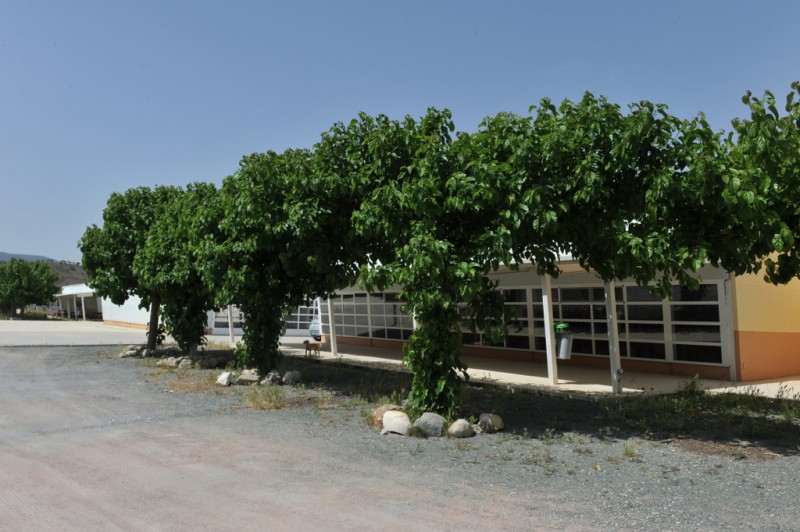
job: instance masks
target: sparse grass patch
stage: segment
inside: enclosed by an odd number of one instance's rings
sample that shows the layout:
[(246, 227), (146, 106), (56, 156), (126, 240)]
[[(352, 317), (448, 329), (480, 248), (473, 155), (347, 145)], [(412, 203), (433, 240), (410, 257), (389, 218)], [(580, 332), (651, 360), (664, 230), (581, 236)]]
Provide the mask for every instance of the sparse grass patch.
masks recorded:
[(741, 438), (796, 441), (800, 436), (800, 394), (791, 394), (787, 387), (775, 398), (765, 397), (758, 389), (751, 387), (739, 393), (711, 393), (701, 388), (697, 378), (685, 382), (675, 394), (656, 396), (645, 396), (614, 398), (603, 401), (603, 416), (605, 420), (619, 427), (630, 429), (645, 435), (661, 435), (696, 436), (727, 440)]
[(336, 402), (336, 397), (334, 393), (327, 391), (322, 391), (316, 398), (315, 406), (317, 410), (325, 410), (331, 408)]
[(623, 443), (623, 456), (628, 459), (635, 462), (641, 462), (642, 460), (635, 442), (629, 441)]
[(551, 444), (555, 441), (556, 437), (555, 429), (550, 428), (546, 428), (537, 438), (543, 443), (547, 445)]
[(247, 407), (259, 410), (274, 410), (284, 408), (287, 404), (287, 400), (283, 388), (279, 386), (268, 386), (250, 385), (243, 394)]
[(234, 389), (231, 387), (221, 386), (216, 383), (216, 375), (209, 372), (199, 372), (188, 370), (179, 370), (174, 372), (175, 376), (166, 383), (167, 388), (177, 391), (186, 392), (200, 392), (218, 394), (229, 393)]
[(416, 438), (427, 438), (427, 435), (423, 429), (417, 426), (412, 425), (410, 429), (409, 430), (408, 436)]

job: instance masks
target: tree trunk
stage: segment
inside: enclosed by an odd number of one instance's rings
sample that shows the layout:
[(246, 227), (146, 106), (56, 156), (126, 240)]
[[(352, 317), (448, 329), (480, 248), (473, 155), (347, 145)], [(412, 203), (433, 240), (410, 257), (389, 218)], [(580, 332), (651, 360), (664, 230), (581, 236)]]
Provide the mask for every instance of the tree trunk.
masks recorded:
[(148, 328), (147, 350), (152, 352), (156, 349), (158, 334), (159, 311), (160, 305), (160, 296), (154, 294), (151, 298), (150, 320)]

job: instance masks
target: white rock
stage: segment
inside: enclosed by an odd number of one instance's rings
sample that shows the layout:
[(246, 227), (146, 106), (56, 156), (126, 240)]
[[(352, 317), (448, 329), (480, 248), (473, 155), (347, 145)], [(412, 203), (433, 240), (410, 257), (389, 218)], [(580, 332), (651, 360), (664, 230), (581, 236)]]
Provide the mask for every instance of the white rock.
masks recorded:
[(435, 413), (427, 412), (422, 414), (422, 416), (414, 422), (414, 426), (422, 430), (427, 437), (441, 437), (443, 432), (445, 421), (444, 417)]
[(380, 434), (385, 434), (392, 433), (406, 436), (409, 434), (412, 424), (407, 414), (403, 412), (391, 410), (384, 413), (383, 420), (383, 428)]
[(373, 426), (382, 428), (383, 418), (384, 414), (388, 411), (397, 410), (402, 410), (401, 406), (394, 404), (385, 404), (380, 406), (373, 410), (372, 417), (372, 424)]
[(233, 376), (233, 372), (223, 372), (218, 378), (216, 382), (218, 384), (224, 386), (230, 386), (232, 381)]
[(503, 421), (501, 417), (495, 414), (484, 413), (480, 415), (478, 423), (483, 432), (488, 433), (493, 433), (504, 429), (504, 425)]
[(190, 357), (183, 357), (180, 362), (178, 366), (181, 369), (190, 369), (195, 365)]
[(254, 373), (248, 373), (246, 369), (245, 371), (236, 378), (235, 383), (238, 385), (244, 385), (257, 384), (259, 381), (259, 376), (257, 373), (253, 374)]
[(471, 424), (467, 420), (463, 419), (458, 419), (452, 423), (448, 429), (448, 434), (453, 437), (458, 438), (466, 438), (474, 436), (475, 432)]
[(267, 375), (261, 383), (263, 385), (280, 385), (282, 382), (282, 378), (281, 374), (277, 371), (272, 370)]

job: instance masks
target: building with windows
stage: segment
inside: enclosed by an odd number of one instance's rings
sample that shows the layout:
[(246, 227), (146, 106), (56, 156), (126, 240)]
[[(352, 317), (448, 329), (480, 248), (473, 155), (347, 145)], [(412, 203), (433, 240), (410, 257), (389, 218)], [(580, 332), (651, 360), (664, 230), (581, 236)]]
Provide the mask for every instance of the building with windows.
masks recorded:
[[(621, 367), (626, 370), (733, 380), (747, 382), (800, 375), (800, 283), (794, 281), (785, 286), (774, 287), (755, 275), (734, 276), (721, 269), (706, 265), (698, 274), (702, 280), (699, 290), (693, 291), (678, 285), (673, 286), (671, 300), (651, 296), (650, 290), (631, 281), (615, 282), (613, 288), (616, 302), (615, 317)], [(546, 333), (542, 281), (531, 265), (523, 265), (518, 271), (504, 270), (491, 274), (505, 295), (508, 333), (501, 343), (495, 343), (480, 331), (463, 330), (464, 354), (546, 363)], [(603, 281), (573, 262), (562, 263), (563, 274), (551, 281), (552, 320), (566, 324), (573, 337), (571, 358), (558, 363), (596, 367), (610, 367), (609, 324)], [(324, 334), (330, 335), (332, 321), (338, 342), (395, 348), (409, 338), (414, 328), (414, 322), (395, 289), (380, 293), (368, 293), (355, 286), (341, 291), (326, 304), (321, 305)]]
[[(612, 285), (616, 309), (610, 321), (608, 316), (604, 282), (572, 261), (563, 261), (560, 277), (547, 281), (551, 283), (552, 321), (566, 323), (573, 337), (571, 358), (557, 363), (601, 368), (618, 366), (626, 370), (752, 382), (800, 375), (800, 281), (795, 280), (784, 286), (774, 286), (763, 281), (760, 275), (735, 276), (721, 269), (706, 265), (699, 273), (701, 288), (695, 292), (675, 284), (671, 299), (662, 300), (632, 281), (617, 281)], [(331, 299), (295, 308), (285, 319), (287, 335), (308, 335), (313, 317), (321, 317), (323, 335), (330, 338), (332, 325), (338, 343), (400, 348), (416, 327), (399, 294), (399, 286), (380, 293), (369, 293), (355, 286), (338, 291)], [(546, 308), (542, 280), (529, 263), (515, 271), (504, 269), (491, 274), (504, 294), (508, 334), (498, 344), (481, 331), (462, 330), (465, 355), (548, 363)], [(96, 303), (107, 323), (146, 328), (149, 317), (147, 310), (138, 308), (138, 298), (132, 298), (120, 307), (107, 300)], [(208, 313), (208, 333), (229, 334), (229, 311), (234, 334), (242, 334), (241, 324), (246, 317), (236, 307)], [(95, 299), (85, 286), (65, 287), (62, 305), (88, 310)], [(609, 344), (609, 326), (613, 321), (619, 346), (618, 361)]]

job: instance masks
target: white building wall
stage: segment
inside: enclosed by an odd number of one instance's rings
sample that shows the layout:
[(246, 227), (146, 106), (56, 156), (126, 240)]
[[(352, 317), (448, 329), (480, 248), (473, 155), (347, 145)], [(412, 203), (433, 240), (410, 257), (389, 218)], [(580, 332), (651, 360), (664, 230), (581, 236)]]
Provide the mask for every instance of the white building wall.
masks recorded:
[(103, 320), (106, 322), (113, 322), (148, 327), (150, 314), (148, 309), (142, 309), (138, 308), (141, 301), (137, 296), (132, 296), (122, 305), (115, 305), (108, 299), (104, 298), (102, 302), (103, 314)]

